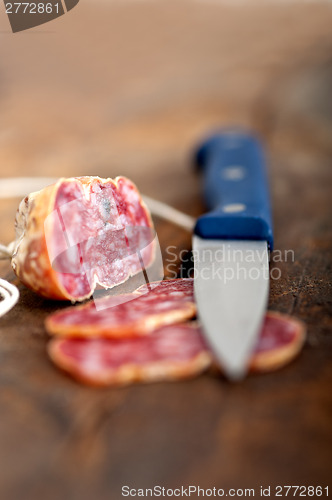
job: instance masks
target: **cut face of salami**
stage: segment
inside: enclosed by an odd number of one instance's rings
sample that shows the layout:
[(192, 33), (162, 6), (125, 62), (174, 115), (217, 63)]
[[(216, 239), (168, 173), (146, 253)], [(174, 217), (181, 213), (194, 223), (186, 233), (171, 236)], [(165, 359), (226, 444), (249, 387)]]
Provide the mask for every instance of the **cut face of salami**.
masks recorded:
[(174, 380), (192, 377), (199, 374), (210, 365), (211, 358), (203, 339), (198, 329), (189, 324), (168, 325), (157, 329), (150, 335), (145, 337), (121, 339), (109, 339), (104, 338), (86, 339), (70, 338), (62, 339), (58, 338), (51, 341), (48, 348), (49, 355), (55, 364), (66, 371), (80, 381), (95, 385), (123, 385), (135, 382), (150, 382), (164, 380)]
[(94, 337), (98, 336), (113, 337), (129, 337), (147, 335), (160, 326), (180, 322), (193, 317), (196, 311), (193, 293), (193, 279), (179, 279), (177, 280), (167, 280), (142, 286), (137, 291), (130, 294), (111, 296), (93, 301), (81, 306), (71, 307), (52, 314), (46, 319), (46, 328), (49, 333), (64, 336)]
[(62, 300), (81, 301), (91, 296), (98, 284), (103, 288), (111, 288), (125, 281), (152, 263), (155, 255), (155, 235), (150, 215), (135, 185), (129, 180), (121, 176), (114, 180), (95, 177), (78, 177), (80, 178), (60, 179), (57, 183), (27, 197), (21, 202), (16, 219), (17, 241), (12, 260), (12, 266), (16, 274), (24, 284), (45, 297)]

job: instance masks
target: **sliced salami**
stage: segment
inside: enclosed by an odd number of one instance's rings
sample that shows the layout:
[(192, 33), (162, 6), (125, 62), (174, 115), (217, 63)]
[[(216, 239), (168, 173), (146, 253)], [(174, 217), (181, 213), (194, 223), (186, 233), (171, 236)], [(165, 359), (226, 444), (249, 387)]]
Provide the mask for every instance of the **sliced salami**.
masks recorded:
[(249, 367), (251, 372), (268, 372), (276, 370), (284, 366), (293, 360), (299, 353), (303, 346), (306, 336), (304, 324), (298, 320), (283, 314), (269, 311), (265, 317), (259, 340), (251, 358)]
[[(248, 371), (254, 373), (271, 372), (281, 368), (289, 363), (298, 355), (302, 348), (305, 341), (306, 335), (304, 324), (300, 321), (287, 315), (275, 312), (268, 311), (265, 316), (256, 347), (253, 351), (248, 364)], [(213, 365), (218, 370), (224, 371), (222, 367), (215, 359)]]
[(194, 302), (194, 280), (191, 278), (181, 278), (177, 279), (167, 279), (162, 281), (158, 281), (150, 283), (143, 285), (136, 290), (136, 293), (141, 294), (145, 294), (148, 292), (153, 292), (157, 296), (166, 295), (176, 299), (177, 297), (181, 300), (185, 298), (193, 302)]
[(193, 293), (193, 279), (179, 279), (177, 280), (167, 280), (146, 285), (131, 294), (111, 296), (93, 301), (81, 306), (70, 307), (52, 314), (46, 320), (46, 328), (49, 333), (64, 336), (94, 337), (98, 336), (111, 337), (129, 337), (145, 335), (150, 333), (156, 328), (160, 326), (184, 321), (194, 316), (196, 312)]
[(136, 338), (116, 339), (97, 338), (93, 339), (65, 338), (57, 338), (50, 341), (48, 348), (49, 356), (55, 364), (80, 381), (86, 383), (94, 385), (124, 385), (134, 382), (151, 382), (165, 380), (176, 380), (196, 376), (207, 368), (211, 362), (211, 357), (198, 328), (186, 323), (161, 327), (148, 336)]
[(103, 288), (111, 288), (121, 283), (150, 265), (154, 259), (155, 247), (153, 226), (150, 214), (134, 184), (124, 177), (118, 177), (114, 180), (95, 177), (77, 177), (79, 178), (60, 179), (57, 183), (27, 197), (20, 204), (16, 218), (16, 245), (12, 261), (12, 266), (16, 274), (24, 284), (43, 296), (49, 298), (62, 300), (81, 301), (91, 296), (98, 284)]
[[(92, 338), (55, 338), (49, 343), (48, 350), (49, 355), (55, 364), (66, 371), (81, 382), (97, 385), (122, 385), (134, 382), (148, 382), (180, 379), (198, 375), (212, 364), (213, 356), (206, 344), (200, 326), (196, 323), (184, 323), (164, 326), (155, 329), (149, 336), (142, 337), (113, 339), (100, 337)], [(268, 312), (265, 318), (258, 343), (250, 361), (249, 368), (250, 372), (269, 372), (283, 367), (296, 357), (303, 345), (305, 338), (305, 330), (302, 323), (288, 316), (272, 312)]]

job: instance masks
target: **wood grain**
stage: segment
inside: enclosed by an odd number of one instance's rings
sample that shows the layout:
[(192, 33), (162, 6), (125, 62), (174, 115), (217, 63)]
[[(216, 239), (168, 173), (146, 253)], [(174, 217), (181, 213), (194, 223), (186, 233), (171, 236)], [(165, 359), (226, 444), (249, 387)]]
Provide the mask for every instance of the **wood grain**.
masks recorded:
[[(108, 3), (82, 2), (67, 15), (40, 29), (15, 35), (11, 34), (4, 13), (0, 11), (0, 176), (38, 175), (67, 176), (87, 174), (104, 176), (129, 175), (143, 192), (196, 216), (203, 212), (199, 176), (190, 163), (194, 144), (214, 126), (238, 123), (258, 131), (266, 142), (269, 158), (277, 250), (294, 250), (294, 259), (272, 265), (281, 270), (281, 279), (271, 281), (270, 308), (300, 317), (308, 326), (308, 340), (301, 357), (279, 372), (262, 376), (250, 376), (241, 384), (232, 385), (222, 378), (207, 374), (193, 381), (101, 390), (81, 386), (54, 368), (46, 356), (47, 337), (43, 324), (45, 317), (60, 305), (43, 299), (20, 285), (21, 297), (18, 305), (0, 321), (0, 498), (6, 500), (35, 499), (120, 500), (122, 484), (137, 487), (196, 485), (203, 487), (246, 488), (281, 484), (307, 484), (327, 486), (331, 475), (331, 326), (332, 283), (331, 173), (332, 133), (331, 88), (332, 10), (322, 3), (222, 6), (215, 2), (144, 2)], [(166, 271), (170, 275), (167, 247), (174, 244), (177, 253), (191, 250), (190, 235), (157, 219), (156, 227), (164, 254)], [(18, 200), (0, 201), (1, 241), (8, 243), (14, 237), (13, 221)], [(0, 262), (0, 275), (16, 282), (8, 263)]]

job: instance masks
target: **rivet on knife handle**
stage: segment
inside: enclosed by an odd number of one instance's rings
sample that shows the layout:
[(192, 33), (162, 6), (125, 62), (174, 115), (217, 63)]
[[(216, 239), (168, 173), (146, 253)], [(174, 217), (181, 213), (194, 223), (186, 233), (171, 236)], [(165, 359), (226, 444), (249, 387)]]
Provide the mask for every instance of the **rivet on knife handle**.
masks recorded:
[(197, 160), (203, 171), (203, 191), (206, 205), (211, 211), (197, 219), (194, 233), (205, 238), (253, 240), (266, 240), (271, 251), (273, 247), (273, 239), (268, 185), (265, 167), (264, 153), (258, 140), (249, 134), (230, 131), (214, 135), (201, 146), (197, 153)]

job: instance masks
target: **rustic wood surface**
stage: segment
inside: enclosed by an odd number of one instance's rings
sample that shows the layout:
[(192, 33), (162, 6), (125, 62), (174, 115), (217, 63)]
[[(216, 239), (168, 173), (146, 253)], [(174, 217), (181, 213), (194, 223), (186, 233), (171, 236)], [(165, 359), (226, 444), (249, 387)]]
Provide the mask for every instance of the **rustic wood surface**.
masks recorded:
[[(196, 216), (204, 210), (200, 195), (200, 178), (191, 166), (192, 147), (200, 137), (218, 125), (238, 123), (258, 131), (266, 141), (271, 171), (276, 250), (294, 249), (295, 260), (272, 264), (281, 269), (281, 278), (271, 282), (270, 308), (295, 315), (306, 323), (309, 337), (300, 358), (277, 373), (249, 376), (243, 383), (232, 385), (220, 376), (207, 374), (190, 382), (156, 384), (118, 389), (97, 389), (81, 386), (52, 366), (45, 353), (47, 337), (42, 321), (60, 305), (43, 299), (20, 285), (20, 303), (0, 321), (0, 500), (35, 499), (120, 500), (122, 484), (138, 489), (160, 485), (171, 488), (192, 484), (207, 488), (255, 488), (258, 497), (260, 485), (328, 485), (331, 477), (331, 325), (331, 257), (332, 245), (331, 208), (332, 108), (331, 101), (332, 69), (332, 9), (328, 3), (270, 3), (232, 7), (228, 2), (192, 2), (174, 1), (81, 2), (73, 11), (43, 27), (13, 36), (4, 13), (0, 8), (0, 176), (128, 175), (137, 183), (141, 191)], [(170, 224), (155, 220), (164, 255), (166, 272), (170, 276), (167, 247), (174, 244), (177, 252), (190, 249), (190, 235)], [(9, 243), (14, 237), (13, 220), (19, 199), (0, 200), (1, 227), (0, 242)], [(17, 283), (8, 262), (1, 262), (0, 275)]]

